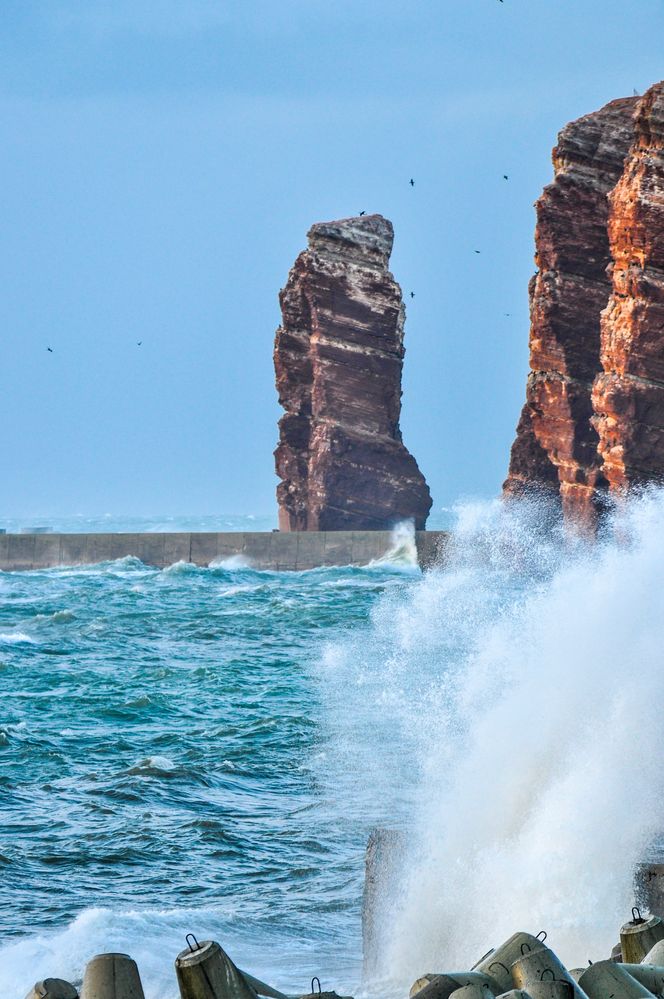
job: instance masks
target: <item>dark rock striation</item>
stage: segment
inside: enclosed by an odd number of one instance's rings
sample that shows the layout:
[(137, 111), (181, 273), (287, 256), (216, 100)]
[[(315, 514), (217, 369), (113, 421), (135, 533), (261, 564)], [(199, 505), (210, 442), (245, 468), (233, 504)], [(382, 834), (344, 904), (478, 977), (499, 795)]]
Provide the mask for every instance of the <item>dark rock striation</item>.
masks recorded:
[(602, 459), (598, 451), (599, 437), (593, 422), (592, 388), (600, 369), (600, 317), (612, 290), (607, 268), (611, 260), (608, 233), (609, 193), (619, 180), (633, 136), (633, 117), (637, 98), (613, 101), (607, 106), (564, 127), (552, 154), (556, 177), (537, 201), (536, 252), (537, 272), (530, 285), (531, 320), (530, 341), (530, 368), (526, 398), (512, 451), (506, 493), (515, 495), (533, 487), (560, 498), (565, 513), (592, 523), (605, 485)]
[(280, 530), (313, 531), (386, 528), (403, 519), (414, 519), (416, 528), (423, 529), (431, 506), (430, 492), (414, 458), (403, 445), (399, 427), (405, 310), (400, 288), (387, 268), (393, 242), (393, 225), (379, 214), (313, 225), (308, 234), (308, 248), (299, 255), (280, 294), (282, 324), (276, 332), (274, 356), (279, 402), (286, 411), (279, 424), (280, 440), (275, 453), (277, 475), (281, 480), (277, 490)]
[(664, 83), (658, 83), (642, 97), (618, 100), (564, 128), (554, 151), (555, 179), (538, 201), (536, 238), (538, 271), (531, 286), (530, 372), (525, 405), (517, 430), (505, 492), (513, 495), (534, 487), (559, 497), (568, 519), (594, 526), (607, 497), (622, 495), (633, 487), (664, 480)]
[(635, 120), (635, 138), (621, 178), (609, 198), (610, 209), (608, 230), (612, 261), (612, 294), (602, 315), (601, 338), (602, 373), (596, 379), (593, 392), (594, 425), (598, 433), (603, 472), (611, 491), (620, 492), (632, 486), (664, 479), (664, 84), (657, 84), (640, 100)]

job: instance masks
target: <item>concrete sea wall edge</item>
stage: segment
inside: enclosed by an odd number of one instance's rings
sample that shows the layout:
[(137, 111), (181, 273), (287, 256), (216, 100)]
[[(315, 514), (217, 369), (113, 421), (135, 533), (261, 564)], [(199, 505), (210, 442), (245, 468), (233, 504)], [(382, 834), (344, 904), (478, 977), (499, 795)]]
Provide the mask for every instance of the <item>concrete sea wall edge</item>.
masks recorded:
[[(249, 566), (260, 570), (301, 571), (328, 566), (365, 565), (388, 554), (394, 546), (393, 534), (387, 531), (280, 532), (113, 533), (81, 534), (0, 534), (0, 571), (27, 571), (62, 566), (86, 565), (133, 556), (147, 565), (162, 568), (181, 561), (203, 566), (235, 557), (240, 558)], [(448, 534), (441, 531), (418, 531), (415, 536), (420, 567), (428, 568), (442, 557)]]

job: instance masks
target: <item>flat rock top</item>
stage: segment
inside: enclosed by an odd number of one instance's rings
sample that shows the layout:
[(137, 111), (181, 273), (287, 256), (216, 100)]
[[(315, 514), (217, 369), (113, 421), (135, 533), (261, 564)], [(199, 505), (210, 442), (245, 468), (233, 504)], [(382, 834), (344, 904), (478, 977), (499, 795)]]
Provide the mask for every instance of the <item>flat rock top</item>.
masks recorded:
[(392, 224), (389, 220), (378, 214), (370, 215), (313, 224), (308, 233), (309, 250), (328, 256), (338, 257), (359, 263), (383, 267), (387, 267), (393, 244), (394, 232)]

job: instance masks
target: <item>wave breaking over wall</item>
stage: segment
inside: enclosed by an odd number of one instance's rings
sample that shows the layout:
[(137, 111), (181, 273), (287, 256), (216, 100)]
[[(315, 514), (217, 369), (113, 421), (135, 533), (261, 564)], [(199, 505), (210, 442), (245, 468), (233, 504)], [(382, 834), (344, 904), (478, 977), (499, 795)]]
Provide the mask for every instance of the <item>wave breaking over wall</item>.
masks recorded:
[(551, 945), (569, 965), (607, 956), (633, 901), (632, 866), (651, 853), (664, 826), (664, 739), (659, 708), (664, 701), (664, 586), (664, 493), (648, 492), (616, 513), (605, 539), (594, 545), (562, 535), (544, 506), (498, 502), (461, 508), (448, 563), (405, 591), (388, 591), (373, 610), (371, 626), (328, 646), (320, 668), (326, 723), (323, 779), (340, 801), (359, 838), (369, 824), (405, 830), (407, 843), (399, 877), (381, 908), (390, 913), (382, 935), (380, 974), (403, 986), (424, 972), (467, 968), (514, 931), (548, 929)]

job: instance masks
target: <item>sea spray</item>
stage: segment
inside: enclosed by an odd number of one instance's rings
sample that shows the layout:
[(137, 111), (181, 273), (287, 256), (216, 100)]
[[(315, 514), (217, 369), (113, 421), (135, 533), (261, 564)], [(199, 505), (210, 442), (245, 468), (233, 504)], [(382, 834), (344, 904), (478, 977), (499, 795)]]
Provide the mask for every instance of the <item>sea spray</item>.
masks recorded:
[[(554, 529), (548, 511), (535, 503), (463, 507), (446, 565), (403, 593), (387, 593), (373, 609), (371, 629), (329, 646), (320, 672), (328, 703), (330, 783), (343, 788), (359, 825), (370, 814), (376, 823), (404, 830), (406, 846), (398, 878), (391, 886), (380, 961), (382, 972), (403, 987), (423, 971), (467, 967), (516, 929), (548, 930), (551, 943), (570, 964), (607, 956), (632, 902), (632, 871), (664, 827), (664, 736), (659, 719), (664, 698), (664, 495), (651, 492), (616, 513), (609, 539), (593, 544)], [(353, 779), (364, 789), (362, 800), (349, 792)]]
[(367, 982), (368, 990), (384, 999), (400, 999), (417, 973), (470, 963), (514, 929), (549, 929), (551, 943), (567, 961), (605, 956), (631, 906), (630, 866), (662, 828), (658, 705), (661, 698), (663, 499), (655, 494), (634, 503), (614, 522), (614, 537), (595, 545), (565, 536), (542, 506), (492, 503), (461, 506), (445, 566), (423, 576), (411, 563), (276, 574), (225, 568), (159, 571), (133, 562), (2, 576), (0, 632), (29, 638), (1, 644), (0, 805), (12, 819), (0, 829), (0, 996), (21, 999), (38, 976), (80, 977), (84, 962), (100, 950), (129, 951), (140, 963), (147, 999), (177, 999), (172, 963), (187, 931), (218, 939), (238, 963), (293, 995), (306, 991), (314, 973), (341, 994), (358, 994), (361, 958), (360, 912), (364, 845), (373, 826), (396, 828), (408, 835), (379, 957), (390, 983)]

